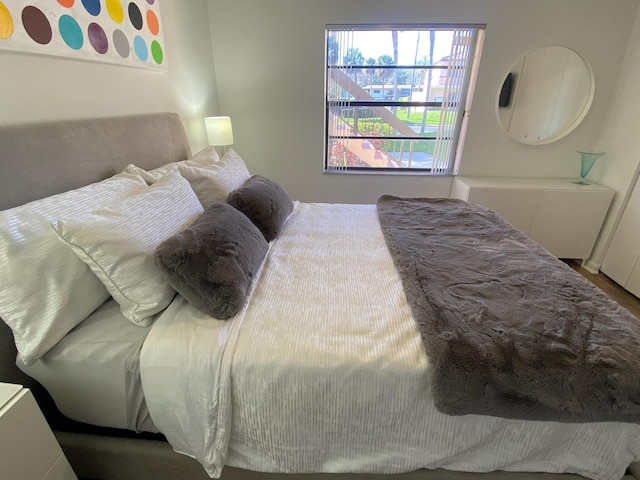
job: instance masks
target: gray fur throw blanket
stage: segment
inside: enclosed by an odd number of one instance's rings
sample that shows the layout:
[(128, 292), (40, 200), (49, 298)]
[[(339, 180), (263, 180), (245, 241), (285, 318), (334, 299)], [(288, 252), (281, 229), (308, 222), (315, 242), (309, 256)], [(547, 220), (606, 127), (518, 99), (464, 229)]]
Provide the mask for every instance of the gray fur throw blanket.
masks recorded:
[(406, 199), (385, 195), (376, 201), (380, 225), (402, 282), (432, 368), (432, 390), (436, 406), (441, 412), (452, 415), (477, 414), (519, 419), (570, 422), (615, 421), (640, 423), (640, 320), (621, 307), (603, 292), (489, 209), (460, 200), (444, 199)]

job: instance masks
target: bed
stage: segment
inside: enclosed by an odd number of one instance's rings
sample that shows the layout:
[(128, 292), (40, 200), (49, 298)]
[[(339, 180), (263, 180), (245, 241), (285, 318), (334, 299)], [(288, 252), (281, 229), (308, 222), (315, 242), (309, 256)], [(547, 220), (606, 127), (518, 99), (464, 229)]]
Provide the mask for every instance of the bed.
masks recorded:
[[(180, 118), (171, 113), (0, 127), (2, 166), (0, 203), (4, 224), (27, 236), (36, 227), (7, 212), (34, 200), (45, 202), (58, 192), (81, 191), (59, 201), (65, 214), (46, 218), (48, 236), (56, 238), (67, 259), (25, 257), (20, 274), (27, 278), (31, 267), (44, 276), (81, 259), (73, 270), (27, 292), (75, 299), (61, 317), (63, 326), (27, 335), (38, 308), (14, 301), (14, 311), (27, 312), (11, 328), (0, 321), (0, 381), (20, 383), (33, 389), (77, 475), (88, 478), (274, 478), (357, 477), (430, 478), (569, 478), (579, 475), (597, 480), (623, 477), (628, 466), (640, 457), (640, 429), (636, 407), (622, 402), (634, 371), (635, 321), (580, 277), (514, 231), (500, 229), (499, 251), (534, 251), (540, 269), (515, 269), (569, 276), (568, 288), (599, 298), (600, 308), (619, 319), (620, 329), (595, 326), (592, 330), (625, 337), (613, 354), (606, 343), (597, 346), (603, 369), (624, 367), (625, 375), (592, 369), (583, 374), (603, 389), (616, 379), (607, 399), (617, 406), (604, 412), (586, 402), (576, 410), (571, 398), (553, 399), (554, 410), (540, 408), (516, 390), (498, 395), (499, 388), (519, 383), (499, 369), (495, 384), (471, 375), (476, 361), (459, 363), (471, 351), (485, 358), (482, 344), (429, 343), (439, 325), (414, 321), (425, 308), (440, 311), (442, 321), (457, 317), (441, 307), (452, 299), (420, 304), (424, 272), (413, 282), (393, 251), (417, 246), (415, 239), (398, 234), (408, 228), (396, 210), (434, 215), (434, 208), (456, 209), (455, 224), (467, 213), (508, 229), (491, 212), (446, 200), (382, 198), (377, 206), (292, 203), (275, 182), (251, 175), (233, 149), (220, 159), (210, 147), (192, 156)], [(226, 235), (243, 235), (231, 264), (227, 253), (196, 258), (189, 275), (204, 275), (198, 265), (238, 272), (216, 303), (208, 301), (172, 260), (212, 225)], [(154, 277), (129, 278), (131, 271), (146, 272), (149, 263), (123, 262), (119, 232), (135, 232), (139, 243), (157, 253)], [(452, 225), (438, 225), (419, 257), (452, 244)], [(465, 289), (444, 288), (441, 295), (455, 293), (461, 306), (474, 290), (473, 280), (465, 279)], [(267, 191), (277, 208), (264, 210), (252, 198)], [(477, 401), (447, 401), (479, 390), (486, 394)], [(448, 354), (459, 368), (444, 371), (438, 368)], [(82, 217), (91, 203), (100, 219)], [(563, 389), (581, 391), (583, 383), (563, 383)], [(549, 367), (544, 356), (536, 363), (540, 371)], [(62, 295), (58, 291), (66, 282), (73, 287)], [(447, 332), (458, 332), (459, 326), (446, 325)], [(630, 355), (618, 359), (619, 350), (629, 350)], [(440, 293), (429, 289), (429, 297), (440, 298)], [(102, 259), (115, 270), (107, 274)], [(103, 187), (81, 188), (98, 181)], [(211, 197), (211, 180), (219, 190)], [(490, 410), (473, 411), (474, 403)], [(222, 239), (206, 239), (219, 247)], [(554, 326), (545, 335), (558, 335)], [(432, 272), (438, 262), (425, 265)], [(487, 232), (485, 223), (474, 227)]]

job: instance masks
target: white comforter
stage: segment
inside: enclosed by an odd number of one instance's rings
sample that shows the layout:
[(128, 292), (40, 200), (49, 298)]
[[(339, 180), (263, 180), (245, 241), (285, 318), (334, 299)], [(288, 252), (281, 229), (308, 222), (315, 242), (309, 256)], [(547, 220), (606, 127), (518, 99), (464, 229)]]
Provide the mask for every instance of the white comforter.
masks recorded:
[(448, 417), (435, 410), (429, 396), (428, 361), (381, 232), (374, 205), (298, 204), (280, 236), (273, 242), (245, 309), (230, 321), (217, 321), (198, 312), (179, 296), (152, 327), (141, 354), (141, 373), (146, 400), (154, 423), (176, 450), (199, 460), (211, 477), (219, 477), (224, 465), (269, 472), (348, 472), (391, 473), (438, 467), (461, 471), (491, 471), (495, 470), (569, 472), (601, 480), (622, 477), (626, 465), (640, 457), (640, 425), (613, 423), (571, 424), (511, 420), (482, 416)]

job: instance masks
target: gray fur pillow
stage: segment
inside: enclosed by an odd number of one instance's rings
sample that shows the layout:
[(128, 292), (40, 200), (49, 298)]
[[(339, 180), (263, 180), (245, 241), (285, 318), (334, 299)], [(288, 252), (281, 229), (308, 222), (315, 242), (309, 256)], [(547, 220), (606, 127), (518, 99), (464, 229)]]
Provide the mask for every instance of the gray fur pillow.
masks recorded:
[(293, 210), (293, 203), (287, 194), (274, 180), (258, 175), (253, 175), (243, 183), (241, 187), (228, 195), (227, 202), (245, 214), (260, 230), (268, 242), (276, 238), (282, 226)]
[(169, 238), (159, 245), (155, 251), (156, 264), (162, 272), (169, 284), (191, 304), (201, 311), (219, 319), (227, 319), (235, 315), (245, 304), (248, 291), (268, 250), (268, 244), (259, 230), (245, 215), (226, 203), (222, 202), (215, 202), (188, 228)]

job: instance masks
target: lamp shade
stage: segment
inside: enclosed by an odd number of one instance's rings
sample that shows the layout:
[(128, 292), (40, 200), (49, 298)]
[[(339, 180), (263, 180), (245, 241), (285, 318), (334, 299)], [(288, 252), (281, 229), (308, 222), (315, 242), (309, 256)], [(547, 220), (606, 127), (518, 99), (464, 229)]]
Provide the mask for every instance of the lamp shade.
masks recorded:
[(222, 146), (231, 145), (234, 143), (231, 119), (229, 116), (217, 116), (213, 117), (205, 117), (205, 124), (209, 143), (213, 146)]

